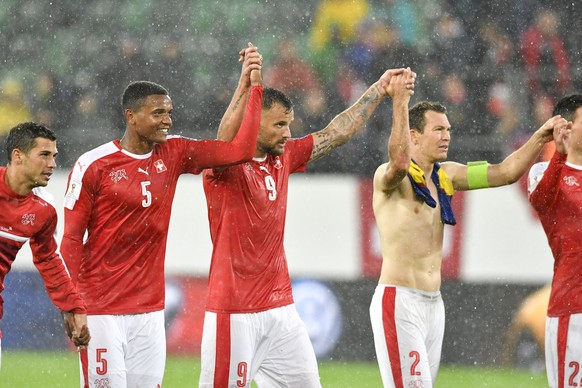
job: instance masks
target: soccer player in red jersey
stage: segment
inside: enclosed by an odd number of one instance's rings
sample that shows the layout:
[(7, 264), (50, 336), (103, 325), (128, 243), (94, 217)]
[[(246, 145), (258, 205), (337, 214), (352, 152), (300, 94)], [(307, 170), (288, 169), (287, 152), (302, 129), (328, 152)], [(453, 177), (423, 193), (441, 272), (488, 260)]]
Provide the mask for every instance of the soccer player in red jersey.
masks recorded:
[(172, 201), (179, 176), (185, 173), (199, 173), (206, 168), (232, 165), (252, 159), (259, 126), (262, 94), (261, 58), (255, 46), (245, 49), (243, 74), (250, 91), (249, 100), (238, 135), (229, 141), (211, 140), (194, 140), (168, 135), (172, 124), (172, 101), (166, 89), (152, 82), (142, 81), (131, 83), (124, 92), (122, 102), (127, 128), (122, 139), (109, 142), (82, 155), (72, 169), (65, 198), (65, 228), (61, 250), (72, 277), (87, 305), (89, 326), (93, 337), (87, 351), (81, 353), (81, 387), (159, 387), (162, 383), (166, 353), (164, 323), (164, 260)]
[[(56, 165), (55, 158), (57, 154), (56, 137), (52, 131), (44, 126), (36, 123), (22, 123), (11, 129), (5, 140), (8, 162), (7, 167), (0, 167), (0, 293), (4, 288), (4, 279), (22, 246), (28, 241), (33, 254), (33, 261), (42, 278), (49, 296), (53, 302), (63, 313), (67, 333), (76, 345), (85, 348), (90, 338), (87, 322), (85, 304), (77, 292), (57, 251), (57, 243), (54, 236), (57, 224), (57, 216), (52, 195), (43, 188), (47, 185)], [(3, 314), (2, 299), (0, 297), (0, 319)]]
[[(304, 325), (295, 309), (283, 243), (289, 174), (305, 171), (307, 164), (323, 156), (350, 140), (361, 127), (386, 95), (386, 88), (392, 77), (406, 69), (388, 70), (362, 95), (356, 103), (333, 119), (326, 128), (298, 139), (291, 139), (290, 125), (294, 117), (292, 102), (280, 91), (268, 88), (264, 91), (261, 125), (253, 160), (246, 163), (226, 168), (204, 170), (203, 183), (206, 195), (213, 248), (202, 343), (202, 368), (199, 387), (250, 387), (252, 380), (266, 387), (320, 387), (315, 354)], [(240, 122), (242, 107), (249, 90), (240, 83), (237, 92), (239, 105), (227, 110), (223, 122)], [(228, 142), (234, 133), (222, 124), (217, 137)], [(408, 86), (413, 89), (413, 79)]]
[(530, 202), (538, 214), (554, 257), (554, 271), (546, 320), (545, 349), (546, 368), (549, 386), (556, 387), (577, 386), (582, 380), (582, 243), (580, 232), (582, 221), (582, 95), (578, 94), (562, 98), (556, 105), (552, 115), (560, 115), (568, 121), (568, 125), (554, 129), (554, 139), (556, 150), (551, 160), (534, 165), (530, 170), (529, 181)]

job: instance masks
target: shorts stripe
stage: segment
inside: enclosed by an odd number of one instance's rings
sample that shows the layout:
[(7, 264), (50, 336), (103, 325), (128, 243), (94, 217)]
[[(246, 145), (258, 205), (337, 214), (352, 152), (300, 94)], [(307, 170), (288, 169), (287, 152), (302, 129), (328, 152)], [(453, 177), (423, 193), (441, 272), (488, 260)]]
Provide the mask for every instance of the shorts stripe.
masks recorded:
[(567, 340), (569, 327), (570, 314), (565, 316), (559, 317), (558, 326), (557, 345), (558, 367), (558, 387), (564, 387), (565, 379), (565, 360), (567, 344)]
[(387, 346), (389, 359), (394, 383), (396, 384), (396, 388), (403, 388), (403, 381), (401, 369), (400, 358), (395, 319), (396, 287), (386, 287), (383, 294), (382, 303), (382, 317), (386, 342)]
[(229, 381), (230, 361), (231, 345), (230, 322), (230, 314), (217, 313), (216, 316), (217, 320), (216, 337), (216, 355), (215, 364), (214, 387), (229, 387)]
[(83, 387), (85, 388), (89, 388), (88, 367), (88, 349), (84, 349), (80, 351), (81, 368), (81, 372), (83, 377)]

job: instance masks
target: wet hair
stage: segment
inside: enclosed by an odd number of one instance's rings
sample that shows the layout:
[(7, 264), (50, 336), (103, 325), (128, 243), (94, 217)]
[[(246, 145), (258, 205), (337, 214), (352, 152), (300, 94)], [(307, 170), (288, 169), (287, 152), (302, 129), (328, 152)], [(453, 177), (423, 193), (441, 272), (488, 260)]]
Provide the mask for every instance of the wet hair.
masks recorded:
[(263, 92), (262, 105), (263, 109), (267, 110), (272, 108), (274, 104), (279, 104), (285, 108), (285, 112), (287, 113), (293, 110), (293, 102), (282, 92), (278, 90), (271, 88), (265, 88)]
[(135, 81), (128, 85), (122, 95), (122, 106), (123, 110), (129, 109), (135, 111), (139, 110), (149, 95), (169, 95), (168, 91), (162, 86), (153, 82), (147, 81)]
[(410, 129), (414, 129), (421, 133), (423, 133), (426, 122), (425, 117), (425, 113), (428, 111), (434, 111), (434, 112), (446, 114), (447, 111), (445, 106), (440, 103), (431, 101), (423, 101), (415, 104), (409, 111), (409, 123)]
[(559, 100), (554, 109), (551, 116), (560, 115), (565, 119), (569, 121), (573, 121), (577, 109), (582, 106), (582, 95), (578, 94), (574, 94), (563, 98)]
[(8, 162), (11, 163), (12, 152), (14, 149), (18, 149), (27, 155), (36, 145), (36, 138), (44, 138), (52, 141), (56, 141), (56, 136), (52, 130), (48, 129), (45, 125), (33, 122), (25, 122), (17, 125), (10, 130), (5, 140), (5, 147), (7, 154)]

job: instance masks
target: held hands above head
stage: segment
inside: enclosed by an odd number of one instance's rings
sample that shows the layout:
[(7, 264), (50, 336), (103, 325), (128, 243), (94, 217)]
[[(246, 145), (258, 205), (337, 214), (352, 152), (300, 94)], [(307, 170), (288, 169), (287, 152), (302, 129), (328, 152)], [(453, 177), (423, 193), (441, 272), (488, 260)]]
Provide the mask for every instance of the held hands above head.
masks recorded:
[(572, 127), (572, 122), (567, 122), (566, 125), (555, 125), (553, 128), (553, 138), (555, 143), (556, 149), (560, 154), (568, 154), (568, 145), (571, 133)]
[(389, 96), (394, 97), (394, 81), (401, 75), (401, 79), (397, 82), (404, 82), (405, 89), (409, 91), (409, 96), (412, 96), (414, 94), (414, 90), (416, 75), (410, 68), (400, 68), (398, 69), (390, 69), (385, 72), (380, 78), (377, 82), (377, 86), (381, 93), (385, 96)]
[[(262, 70), (262, 55), (258, 51), (257, 47), (250, 42), (249, 42), (247, 48), (243, 49), (239, 52), (239, 62), (242, 62), (242, 69), (239, 84), (248, 87), (251, 85), (262, 85), (262, 79), (260, 73), (261, 68)], [(255, 78), (253, 80), (253, 70), (257, 70), (254, 75)]]
[(563, 118), (559, 115), (556, 115), (548, 120), (535, 132), (533, 136), (537, 136), (541, 142), (545, 143), (556, 139), (556, 148), (559, 152), (564, 154), (567, 153), (564, 142), (569, 137), (569, 133), (571, 129), (572, 123)]
[(87, 318), (86, 314), (77, 314), (70, 312), (62, 312), (65, 328), (66, 334), (77, 347), (77, 351), (84, 349), (86, 349), (89, 342), (91, 338), (89, 330), (87, 324)]

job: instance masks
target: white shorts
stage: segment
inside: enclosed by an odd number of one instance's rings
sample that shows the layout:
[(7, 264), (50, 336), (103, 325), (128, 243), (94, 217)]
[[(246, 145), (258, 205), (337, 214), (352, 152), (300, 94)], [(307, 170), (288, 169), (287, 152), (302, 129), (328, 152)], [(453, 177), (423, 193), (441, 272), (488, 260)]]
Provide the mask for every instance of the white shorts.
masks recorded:
[(378, 285), (373, 296), (370, 308), (371, 321), (377, 358), (384, 387), (422, 387), (427, 388), (432, 387), (436, 378), (439, 366), (445, 325), (445, 315), (444, 306), (440, 292), (429, 292), (398, 286)]
[(204, 388), (213, 387), (221, 388), (226, 387), (250, 387), (253, 379), (259, 387), (290, 387), (304, 388), (321, 387), (319, 379), (316, 357), (305, 326), (293, 305), (294, 304), (257, 313), (236, 314), (205, 312), (201, 352), (202, 365), (199, 386)]
[(574, 387), (582, 385), (582, 313), (558, 317), (546, 317), (545, 352), (547, 377), (550, 388), (561, 387)]
[(157, 388), (161, 387), (165, 365), (166, 351), (164, 320), (163, 310), (149, 313), (125, 315), (88, 315), (87, 319), (91, 337), (88, 348), (80, 353), (81, 381), (81, 388), (89, 387), (94, 388), (106, 387), (125, 388)]

